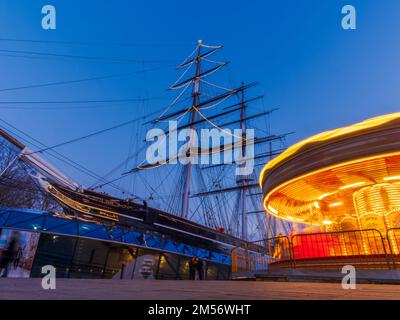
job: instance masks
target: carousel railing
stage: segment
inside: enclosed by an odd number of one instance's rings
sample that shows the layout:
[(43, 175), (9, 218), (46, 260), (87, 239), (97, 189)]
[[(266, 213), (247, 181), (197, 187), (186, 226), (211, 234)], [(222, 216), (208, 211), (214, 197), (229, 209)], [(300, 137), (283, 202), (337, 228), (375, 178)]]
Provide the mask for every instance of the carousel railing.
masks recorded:
[(289, 237), (285, 236), (281, 236), (273, 238), (255, 241), (246, 243), (244, 246), (236, 247), (231, 251), (232, 263), (232, 272), (244, 272), (265, 271), (271, 263), (276, 263), (282, 260), (292, 261), (291, 251), (291, 243)]
[(386, 238), (386, 240), (389, 246), (391, 254), (391, 260), (393, 264), (394, 268), (399, 268), (400, 264), (400, 228), (392, 228), (387, 231)]
[(300, 268), (336, 267), (348, 264), (369, 268), (388, 269), (396, 268), (396, 265), (400, 265), (400, 228), (388, 229), (385, 235), (375, 229), (328, 232), (297, 234), (289, 236), (281, 236), (273, 238), (249, 242), (242, 246), (234, 248), (231, 252), (232, 262), (232, 273), (239, 273), (266, 271), (272, 268)]

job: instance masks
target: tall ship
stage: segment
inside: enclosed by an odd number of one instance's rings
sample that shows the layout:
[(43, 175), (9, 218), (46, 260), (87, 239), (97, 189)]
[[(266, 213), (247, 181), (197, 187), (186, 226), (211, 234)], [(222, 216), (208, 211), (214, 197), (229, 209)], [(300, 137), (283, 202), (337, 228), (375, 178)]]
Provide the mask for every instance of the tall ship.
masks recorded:
[[(181, 75), (168, 89), (177, 93), (171, 103), (158, 113), (153, 112), (144, 116), (141, 131), (147, 133), (154, 129), (164, 133), (152, 139), (138, 135), (135, 139), (143, 145), (130, 152), (124, 164), (113, 169), (108, 177), (101, 177), (97, 183), (89, 187), (85, 187), (71, 180), (40, 156), (52, 148), (44, 147), (34, 150), (27, 148), (18, 138), (18, 132), (9, 127), (0, 132), (4, 140), (13, 147), (15, 154), (2, 168), (0, 179), (10, 185), (9, 172), (15, 166), (22, 166), (47, 201), (56, 202), (55, 211), (47, 210), (44, 216), (98, 226), (111, 237), (96, 240), (131, 245), (136, 249), (145, 248), (159, 252), (158, 269), (162, 263), (161, 255), (165, 252), (186, 257), (196, 256), (212, 263), (230, 266), (230, 250), (251, 241), (273, 237), (281, 232), (289, 233), (290, 223), (266, 214), (262, 206), (262, 194), (257, 179), (262, 165), (284, 151), (286, 136), (292, 133), (272, 134), (269, 119), (279, 108), (265, 108), (262, 95), (252, 95), (248, 92), (257, 86), (255, 82), (221, 85), (224, 69), (229, 63), (218, 58), (222, 47), (206, 45), (200, 39), (193, 51), (177, 68)], [(156, 144), (165, 141), (168, 151), (160, 155), (160, 151), (149, 161), (149, 147)], [(218, 137), (205, 146), (195, 139), (202, 137), (202, 130), (213, 133)], [(115, 237), (111, 236), (117, 229), (126, 235), (133, 231), (137, 232), (139, 240), (125, 241), (126, 236)], [(125, 263), (112, 276), (118, 273), (121, 278), (132, 263)], [(124, 190), (118, 182), (129, 180), (133, 190)], [(89, 234), (83, 235), (79, 233), (74, 235), (54, 232), (55, 235), (90, 238)], [(50, 232), (48, 228), (26, 229), (32, 231)], [(251, 171), (243, 170), (247, 163), (251, 163)], [(148, 260), (144, 259), (143, 268), (148, 269)], [(153, 237), (153, 246), (149, 244), (148, 237)], [(140, 186), (142, 195), (134, 193)], [(11, 210), (2, 213), (11, 215)], [(186, 136), (181, 138), (182, 131)], [(113, 188), (119, 191), (112, 193)], [(198, 249), (190, 251), (191, 247)]]

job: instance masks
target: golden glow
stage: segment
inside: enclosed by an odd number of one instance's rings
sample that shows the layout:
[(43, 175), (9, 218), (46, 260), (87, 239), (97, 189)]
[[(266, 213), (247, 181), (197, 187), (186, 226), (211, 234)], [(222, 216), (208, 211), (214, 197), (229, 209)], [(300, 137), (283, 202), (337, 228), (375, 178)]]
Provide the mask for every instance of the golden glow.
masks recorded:
[(304, 219), (296, 218), (291, 216), (287, 216), (287, 219), (294, 222), (304, 222)]
[(344, 205), (343, 204), (343, 202), (336, 202), (331, 204), (330, 203), (329, 207), (336, 207)]
[(113, 211), (98, 208), (87, 204), (83, 204), (72, 199), (67, 197), (58, 190), (53, 186), (49, 184), (48, 189), (52, 195), (63, 203), (72, 208), (83, 214), (91, 216), (96, 216), (111, 220), (118, 221), (118, 213)]
[[(392, 228), (398, 227), (400, 208), (400, 184), (396, 183), (383, 183), (368, 187), (366, 187), (356, 192), (355, 192), (353, 197), (360, 228), (365, 229), (375, 229), (379, 231), (383, 234)], [(394, 235), (389, 233), (388, 238), (395, 253), (398, 254), (398, 247)]]
[[(260, 186), (264, 189), (263, 205), (268, 213), (281, 219), (316, 226), (326, 231), (375, 230), (379, 242), (379, 234), (387, 236), (381, 244), (388, 249), (389, 243), (394, 254), (400, 254), (400, 246), (393, 232), (388, 232), (393, 228), (400, 228), (400, 149), (394, 149), (389, 137), (381, 140), (389, 142), (391, 152), (376, 154), (387, 148), (385, 144), (376, 149), (377, 143), (369, 140), (361, 141), (365, 133), (377, 134), (385, 130), (385, 135), (388, 129), (396, 128), (396, 135), (392, 138), (398, 140), (398, 129), (400, 117), (400, 112), (375, 118), (347, 127), (325, 132), (302, 141), (290, 147), (279, 156), (268, 163), (262, 170), (259, 179)], [(360, 237), (343, 236), (343, 243), (341, 249), (344, 255), (351, 254), (353, 243), (366, 255), (377, 254), (377, 244), (371, 243), (367, 232), (362, 232)], [(277, 185), (277, 181), (282, 181), (282, 177), (275, 179), (279, 175), (279, 171), (290, 170), (297, 165), (306, 165), (302, 169), (286, 175), (292, 177)], [(327, 150), (326, 156), (330, 155), (333, 150), (343, 150), (344, 154), (333, 158), (321, 158), (319, 164), (317, 150)], [(308, 170), (310, 171), (294, 177), (296, 172)], [(344, 159), (342, 162), (332, 163), (335, 159)], [(370, 151), (368, 156), (359, 156)], [(267, 180), (266, 184), (262, 186), (263, 179)], [(347, 138), (351, 144), (346, 147)], [(366, 148), (371, 144), (371, 150)], [(334, 149), (331, 144), (336, 143)], [(324, 163), (330, 163), (324, 167)]]
[(272, 212), (273, 214), (278, 215), (278, 211), (277, 210), (273, 208), (269, 205), (268, 207), (268, 211)]
[[(277, 186), (272, 190), (270, 191), (266, 197), (267, 198), (273, 193), (277, 190), (294, 182), (311, 176), (320, 173), (330, 170), (342, 167), (343, 166), (356, 164), (365, 162), (369, 160), (379, 159), (394, 156), (400, 156), (400, 151), (396, 152), (394, 152), (360, 158), (347, 161), (316, 170), (305, 174), (287, 181)], [(318, 198), (320, 200), (321, 197), (326, 197), (334, 194), (335, 192), (327, 194), (324, 194)]]
[(389, 177), (386, 177), (382, 180), (387, 181), (400, 180), (400, 176), (393, 176)]
[(332, 195), (335, 193), (328, 193), (324, 194), (318, 197), (318, 200), (322, 200), (327, 197)]
[(367, 183), (365, 182), (357, 182), (355, 183), (343, 186), (338, 189), (342, 190), (349, 189), (361, 186)]
[(266, 171), (272, 168), (294, 154), (307, 144), (315, 142), (320, 142), (332, 140), (344, 135), (368, 129), (382, 125), (389, 122), (400, 118), (400, 112), (396, 113), (380, 116), (366, 120), (362, 122), (345, 127), (340, 128), (323, 132), (301, 141), (293, 145), (277, 157), (266, 164), (262, 170), (260, 174), (259, 181), (260, 186), (262, 187), (262, 182), (264, 175)]
[(319, 224), (318, 223), (314, 223), (310, 221), (307, 221), (306, 223), (305, 219), (295, 218), (291, 216), (281, 216), (277, 210), (273, 208), (269, 205), (267, 207), (266, 203), (266, 199), (264, 199), (263, 205), (266, 211), (267, 212), (271, 215), (280, 219), (292, 222), (299, 223), (305, 223), (309, 225), (315, 226), (319, 226)]
[[(345, 168), (347, 166), (351, 167), (354, 172), (358, 172), (368, 170), (372, 167), (376, 168), (379, 164), (382, 168), (375, 172), (379, 171), (380, 177), (376, 177), (378, 181), (387, 176), (386, 167), (386, 163), (389, 158), (393, 158), (389, 161), (395, 162), (399, 162), (400, 152), (391, 152), (383, 154), (365, 157), (343, 162), (335, 165), (328, 166), (305, 174), (287, 181), (277, 186), (267, 193), (263, 200), (263, 204), (266, 211), (274, 216), (285, 220), (294, 221), (284, 217), (286, 216), (295, 216), (306, 213), (293, 208), (290, 203), (286, 206), (280, 206), (276, 201), (272, 201), (276, 194), (281, 194), (283, 190), (290, 190), (287, 188), (292, 188), (291, 185), (301, 180), (308, 181), (314, 179), (317, 184), (319, 180), (318, 175), (324, 177), (328, 171), (332, 171), (344, 174), (348, 180), (349, 175)], [(308, 205), (305, 203), (302, 207), (308, 210), (313, 206), (313, 202), (323, 200), (328, 197), (337, 194), (337, 191), (331, 191), (319, 195), (315, 195), (304, 193), (303, 199), (312, 196)], [(321, 225), (315, 220), (304, 219), (305, 223), (309, 225)], [(350, 194), (350, 202), (352, 202), (352, 189), (340, 190), (338, 185), (337, 190)], [(355, 216), (354, 208), (353, 207), (346, 207), (347, 213)], [(267, 210), (270, 204), (280, 212), (279, 216), (271, 210)], [(300, 187), (300, 191), (306, 187), (303, 183)], [(326, 218), (332, 219), (328, 215)], [(361, 182), (359, 180), (353, 183)], [(322, 210), (317, 208), (313, 210)], [(313, 178), (314, 176), (318, 178)]]

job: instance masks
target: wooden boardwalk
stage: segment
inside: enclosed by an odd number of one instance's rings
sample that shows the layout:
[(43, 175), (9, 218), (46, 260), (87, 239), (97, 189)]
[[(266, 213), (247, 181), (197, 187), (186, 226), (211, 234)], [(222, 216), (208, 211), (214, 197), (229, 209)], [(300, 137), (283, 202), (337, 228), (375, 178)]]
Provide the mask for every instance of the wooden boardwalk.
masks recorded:
[(117, 280), (92, 280), (70, 279), (57, 279), (57, 290), (42, 290), (40, 279), (0, 279), (0, 299), (101, 299), (121, 299), (126, 300), (136, 299), (185, 300), (190, 299), (197, 300), (220, 299), (302, 299), (326, 299), (330, 300), (341, 299), (400, 299), (400, 285), (376, 285), (370, 284), (358, 285), (356, 290), (344, 290), (338, 283), (311, 283), (287, 282), (239, 281), (191, 281)]

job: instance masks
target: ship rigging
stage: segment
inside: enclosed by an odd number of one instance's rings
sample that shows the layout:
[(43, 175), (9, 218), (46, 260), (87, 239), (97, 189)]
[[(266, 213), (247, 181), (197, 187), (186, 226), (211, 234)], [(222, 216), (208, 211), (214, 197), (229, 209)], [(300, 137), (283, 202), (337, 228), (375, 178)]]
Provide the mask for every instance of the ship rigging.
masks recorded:
[[(212, 79), (221, 80), (222, 71), (229, 63), (216, 58), (223, 46), (209, 46), (198, 40), (197, 45), (190, 55), (176, 68), (182, 73), (169, 90), (179, 92), (169, 105), (158, 112), (154, 111), (122, 124), (87, 135), (87, 137), (106, 132), (121, 126), (129, 124), (149, 130), (156, 127), (164, 127), (167, 137), (187, 128), (196, 131), (205, 128), (211, 128), (226, 133), (239, 128), (242, 135), (233, 137), (240, 143), (242, 158), (253, 161), (255, 170), (251, 174), (235, 175), (235, 168), (242, 166), (242, 163), (228, 163), (195, 164), (190, 161), (186, 164), (173, 163), (179, 157), (178, 153), (169, 156), (158, 163), (146, 163), (145, 156), (146, 144), (138, 145), (143, 139), (137, 134), (135, 141), (137, 146), (131, 150), (126, 159), (106, 176), (98, 176), (97, 182), (86, 188), (80, 187), (41, 159), (38, 154), (81, 139), (77, 138), (51, 147), (45, 146), (35, 151), (17, 145), (21, 150), (16, 161), (30, 165), (43, 176), (39, 184), (66, 209), (87, 216), (92, 216), (118, 222), (124, 216), (144, 215), (151, 206), (151, 212), (162, 212), (179, 217), (179, 223), (193, 221), (220, 232), (245, 240), (250, 240), (273, 237), (279, 232), (289, 233), (290, 224), (266, 215), (261, 205), (262, 196), (257, 181), (258, 172), (262, 163), (273, 158), (284, 150), (286, 136), (291, 133), (271, 134), (269, 117), (279, 108), (264, 108), (262, 95), (250, 96), (247, 92), (258, 85), (254, 82), (236, 85), (230, 80), (230, 85), (220, 85)], [(235, 143), (220, 142), (206, 149), (191, 145), (192, 138), (182, 152), (189, 156), (194, 153), (209, 157), (234, 148)], [(120, 192), (117, 198), (97, 191), (107, 186), (111, 186)], [(246, 153), (246, 147), (250, 142), (254, 145), (255, 152), (250, 159)], [(245, 133), (248, 128), (254, 129), (255, 135), (251, 142)], [(174, 121), (178, 124), (174, 130), (167, 130), (169, 121)], [(131, 188), (122, 188), (121, 180), (130, 180)], [(143, 120), (143, 127), (136, 125), (138, 120)], [(137, 162), (135, 166), (127, 168), (128, 163)], [(137, 186), (141, 186), (146, 192), (141, 192)]]
[[(233, 88), (219, 85), (208, 80), (229, 63), (212, 59), (223, 48), (220, 46), (209, 46), (199, 40), (195, 50), (176, 68), (183, 71), (181, 75), (169, 89), (180, 92), (174, 100), (158, 117), (145, 123), (153, 126), (161, 125), (171, 120), (175, 120), (179, 125), (174, 131), (190, 128), (196, 131), (205, 127), (214, 128), (223, 132), (228, 128), (240, 128), (243, 136), (239, 137), (242, 148), (242, 157), (246, 159), (245, 146), (251, 141), (246, 141), (245, 130), (250, 122), (268, 116), (279, 108), (264, 109), (259, 112), (248, 112), (252, 103), (259, 101), (264, 96), (246, 97), (247, 90), (255, 87), (257, 83), (242, 84)], [(256, 237), (268, 237), (277, 233), (278, 228), (288, 230), (288, 225), (278, 226), (272, 217), (265, 218), (264, 212), (258, 204), (260, 197), (255, 171), (248, 175), (236, 176), (231, 185), (226, 185), (223, 180), (229, 173), (233, 174), (231, 168), (241, 164), (226, 164), (222, 163), (209, 165), (193, 164), (190, 160), (183, 168), (176, 190), (177, 195), (174, 199), (175, 203), (172, 212), (186, 219), (193, 219), (192, 211), (202, 210), (205, 224), (211, 227), (220, 229), (246, 240)], [(260, 135), (255, 137), (251, 143), (263, 151), (255, 154), (251, 160), (256, 162), (263, 159), (271, 159), (284, 150), (285, 138), (289, 133), (274, 135), (265, 131)], [(201, 154), (211, 157), (217, 151), (221, 153), (227, 149), (232, 148), (232, 144), (223, 143), (207, 150), (194, 147), (190, 138), (184, 153), (191, 154), (199, 149)], [(143, 170), (155, 170), (168, 165), (179, 157), (178, 153), (155, 164), (149, 164), (144, 161), (127, 173), (137, 173)], [(255, 216), (256, 224), (255, 232), (249, 237), (248, 222), (249, 214)], [(227, 195), (234, 196), (234, 203), (228, 200)], [(188, 92), (191, 102), (188, 106), (186, 96)], [(166, 130), (167, 135), (172, 135), (171, 130)], [(194, 183), (195, 173), (198, 179)], [(198, 198), (197, 204), (192, 203)]]

